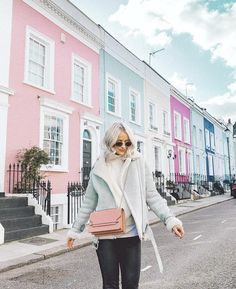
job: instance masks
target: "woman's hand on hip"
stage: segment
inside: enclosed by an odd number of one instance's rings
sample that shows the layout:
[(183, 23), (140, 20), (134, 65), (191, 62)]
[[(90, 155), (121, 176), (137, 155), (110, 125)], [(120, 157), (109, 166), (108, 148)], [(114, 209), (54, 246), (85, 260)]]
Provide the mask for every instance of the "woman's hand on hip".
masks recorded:
[(70, 238), (69, 238), (67, 240), (67, 247), (68, 249), (72, 249), (74, 244), (74, 239)]
[(182, 225), (175, 225), (172, 229), (172, 231), (175, 235), (176, 236), (180, 238), (180, 239), (183, 238), (184, 234), (185, 234), (184, 229)]

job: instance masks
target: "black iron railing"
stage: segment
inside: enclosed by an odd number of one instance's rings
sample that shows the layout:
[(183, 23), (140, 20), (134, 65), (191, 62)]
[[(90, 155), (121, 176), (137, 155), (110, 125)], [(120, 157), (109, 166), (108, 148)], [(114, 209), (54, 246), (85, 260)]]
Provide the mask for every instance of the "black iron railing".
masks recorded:
[(162, 196), (166, 196), (166, 193), (168, 193), (175, 197), (178, 200), (191, 198), (191, 194), (192, 195), (196, 196), (196, 192), (198, 195), (205, 194), (209, 194), (212, 196), (218, 194), (224, 194), (227, 189), (225, 182), (223, 177), (216, 176), (215, 175), (213, 179), (208, 176), (200, 174), (187, 174), (173, 173), (168, 175), (167, 177), (162, 174), (162, 172), (156, 171), (152, 173), (157, 189)]
[(85, 193), (85, 189), (81, 183), (75, 182), (70, 182), (69, 184), (68, 182), (67, 193), (67, 206), (68, 204), (67, 213), (67, 220), (68, 224), (70, 224), (74, 222), (77, 217), (78, 213), (84, 199)]
[(50, 215), (51, 207), (51, 190), (52, 192), (51, 183), (48, 179), (47, 181), (34, 177), (30, 174), (30, 170), (25, 166), (20, 163), (9, 164), (8, 171), (8, 194), (32, 194), (35, 199), (36, 199), (38, 203), (47, 214)]

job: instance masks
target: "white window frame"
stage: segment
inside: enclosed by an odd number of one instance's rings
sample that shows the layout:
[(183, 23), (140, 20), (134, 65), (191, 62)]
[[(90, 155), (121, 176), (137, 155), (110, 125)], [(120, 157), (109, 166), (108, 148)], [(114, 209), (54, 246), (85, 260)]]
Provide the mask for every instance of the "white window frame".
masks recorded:
[(196, 169), (196, 174), (200, 174), (200, 155), (196, 155), (196, 166), (195, 171)]
[[(157, 123), (157, 111), (156, 104), (150, 101), (148, 103), (148, 117), (149, 129), (157, 131), (158, 130)], [(152, 121), (151, 118), (151, 112), (150, 107), (152, 107), (152, 111), (153, 115), (152, 116)]]
[(202, 150), (203, 148), (203, 130), (201, 129), (199, 129), (199, 146)]
[[(91, 89), (92, 69), (92, 64), (86, 60), (79, 56), (75, 54), (73, 54), (72, 57), (72, 83), (71, 85), (72, 89), (71, 96), (71, 100), (72, 100), (83, 105), (91, 107)], [(84, 70), (84, 101), (79, 99), (78, 98), (74, 93), (75, 70), (74, 66), (77, 65), (83, 68)]]
[(193, 156), (192, 152), (188, 152), (188, 173), (189, 175), (193, 173)]
[[(154, 166), (155, 170), (160, 171), (162, 171), (162, 167), (161, 164), (162, 166), (161, 153), (161, 147), (157, 145), (154, 145)], [(156, 153), (157, 151), (157, 155)]]
[[(45, 116), (48, 115), (57, 117), (62, 119), (63, 121), (63, 143), (61, 155), (61, 165), (57, 165), (53, 164), (44, 165), (40, 168), (44, 171), (59, 171), (68, 172), (68, 157), (69, 151), (68, 153), (69, 135), (69, 115), (72, 111), (68, 107), (64, 106), (60, 106), (60, 104), (56, 102), (51, 102), (44, 101), (44, 105), (41, 105), (40, 118), (40, 146), (43, 150), (44, 132), (44, 128)], [(57, 109), (53, 108), (56, 107)]]
[[(141, 125), (140, 124), (141, 122), (141, 100), (140, 93), (136, 90), (132, 88), (130, 88), (129, 91), (129, 116), (130, 122)], [(131, 108), (132, 96), (134, 96), (135, 100), (136, 109), (135, 110), (135, 120), (132, 120)]]
[(193, 125), (192, 133), (193, 137), (193, 141), (192, 139), (193, 145), (195, 147), (197, 147), (197, 129), (196, 125)]
[(169, 115), (168, 111), (163, 110), (163, 133), (166, 135), (170, 135), (169, 119)]
[[(56, 230), (61, 229), (62, 227), (62, 218), (63, 218), (62, 214), (63, 206), (61, 205), (52, 205), (51, 208), (51, 214), (50, 216), (53, 222), (53, 229)], [(58, 212), (54, 212), (57, 210), (58, 208)], [(56, 222), (57, 217), (58, 219)]]
[(189, 119), (188, 119), (184, 117), (183, 119), (184, 131), (184, 142), (190, 144), (190, 124)]
[[(54, 93), (54, 68), (55, 48), (55, 44), (53, 40), (31, 27), (27, 26), (26, 28), (25, 51), (25, 62), (24, 79), (24, 83), (28, 84), (35, 87)], [(30, 81), (28, 72), (29, 70), (29, 56), (30, 42), (30, 38), (32, 38), (38, 42), (45, 46), (45, 72), (44, 85), (38, 85)]]
[(210, 132), (210, 147), (212, 151), (215, 151), (215, 140), (214, 133), (212, 132)]
[(182, 131), (181, 118), (181, 114), (179, 112), (175, 111), (174, 112), (174, 133), (175, 139), (177, 139), (181, 141), (182, 139)]
[(205, 129), (205, 134), (206, 148), (209, 149), (210, 149), (210, 133), (208, 129)]
[(178, 160), (179, 170), (179, 174), (186, 174), (186, 163), (185, 148), (179, 148), (178, 151)]
[[(113, 75), (107, 74), (106, 77), (106, 109), (107, 113), (117, 116), (121, 116), (121, 81), (112, 76)], [(108, 105), (109, 107), (108, 98), (108, 85), (109, 81), (113, 83), (115, 88), (115, 110), (114, 112), (110, 111)]]
[(213, 156), (214, 155), (208, 154), (208, 164), (209, 176), (213, 176), (213, 165), (214, 167), (213, 160)]

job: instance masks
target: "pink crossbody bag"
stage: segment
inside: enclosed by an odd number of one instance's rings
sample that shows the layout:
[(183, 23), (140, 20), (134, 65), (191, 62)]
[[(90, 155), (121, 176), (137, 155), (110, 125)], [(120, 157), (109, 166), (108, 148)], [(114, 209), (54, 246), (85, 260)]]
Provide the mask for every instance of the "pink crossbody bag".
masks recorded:
[(111, 235), (121, 234), (121, 233), (125, 232), (125, 213), (123, 208), (111, 208), (113, 209), (108, 209), (97, 211), (92, 212), (90, 215), (89, 223), (88, 227), (88, 231), (96, 236)]

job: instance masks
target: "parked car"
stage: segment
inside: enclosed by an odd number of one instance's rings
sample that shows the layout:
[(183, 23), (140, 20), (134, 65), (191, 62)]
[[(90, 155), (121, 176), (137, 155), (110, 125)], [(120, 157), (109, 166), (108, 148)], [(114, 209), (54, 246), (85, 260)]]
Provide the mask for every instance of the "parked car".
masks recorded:
[(235, 199), (236, 197), (236, 183), (231, 183), (231, 197), (232, 195)]

